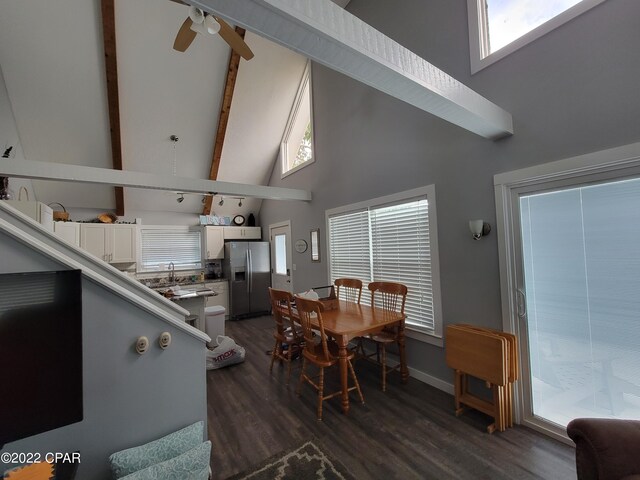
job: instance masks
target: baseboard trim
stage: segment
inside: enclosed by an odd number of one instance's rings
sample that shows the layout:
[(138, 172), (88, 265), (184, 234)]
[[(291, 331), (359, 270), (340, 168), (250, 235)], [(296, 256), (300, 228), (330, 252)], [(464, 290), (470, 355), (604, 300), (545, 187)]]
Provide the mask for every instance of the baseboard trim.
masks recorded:
[(408, 367), (411, 377), (422, 382), (447, 393), (453, 395), (454, 393), (454, 388), (453, 384), (449, 383), (431, 375), (424, 372), (411, 367)]
[[(454, 385), (427, 373), (412, 367), (408, 366), (408, 369), (411, 377), (422, 382), (447, 393), (454, 396)], [(388, 354), (387, 359), (387, 364), (390, 366), (396, 366), (399, 364), (399, 360), (395, 354)], [(365, 352), (369, 354), (375, 353), (375, 351), (368, 347), (365, 347)]]

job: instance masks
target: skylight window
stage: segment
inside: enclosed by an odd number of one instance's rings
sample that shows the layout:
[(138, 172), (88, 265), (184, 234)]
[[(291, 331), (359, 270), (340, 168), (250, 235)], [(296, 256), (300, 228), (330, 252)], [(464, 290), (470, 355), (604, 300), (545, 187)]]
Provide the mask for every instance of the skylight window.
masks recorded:
[(469, 21), (472, 73), (476, 72), (556, 28), (593, 7), (607, 0), (468, 0), (468, 11)]

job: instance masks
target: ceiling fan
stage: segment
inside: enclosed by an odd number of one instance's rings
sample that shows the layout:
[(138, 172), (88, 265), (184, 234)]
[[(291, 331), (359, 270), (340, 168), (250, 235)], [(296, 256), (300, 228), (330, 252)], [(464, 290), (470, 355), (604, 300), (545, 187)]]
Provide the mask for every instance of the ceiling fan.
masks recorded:
[(223, 40), (245, 60), (250, 60), (254, 55), (249, 47), (241, 36), (226, 22), (220, 18), (207, 13), (200, 9), (195, 7), (189, 7), (189, 16), (185, 19), (176, 36), (173, 47), (177, 51), (184, 52), (191, 44), (198, 33), (209, 34), (214, 34), (218, 33)]

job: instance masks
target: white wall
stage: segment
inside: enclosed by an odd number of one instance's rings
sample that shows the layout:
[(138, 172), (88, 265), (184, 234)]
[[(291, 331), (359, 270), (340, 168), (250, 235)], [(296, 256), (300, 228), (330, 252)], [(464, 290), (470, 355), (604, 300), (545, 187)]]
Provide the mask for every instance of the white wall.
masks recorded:
[[(8, 147), (13, 147), (9, 156), (10, 159), (19, 160), (24, 158), (24, 154), (18, 133), (11, 104), (9, 99), (1, 68), (0, 71), (0, 157)], [(18, 197), (21, 187), (26, 188), (30, 199), (32, 200), (36, 199), (32, 184), (30, 180), (13, 178), (9, 180), (9, 191), (13, 199), (18, 199)], [(27, 199), (23, 192), (23, 199)]]
[[(284, 179), (274, 174), (269, 185), (311, 189), (314, 201), (307, 203), (264, 202), (260, 217), (265, 225), (291, 219), (293, 239), (308, 238), (310, 229), (320, 226), (322, 237), (322, 263), (311, 263), (309, 255), (293, 253), (295, 292), (328, 282), (324, 210), (429, 184), (436, 185), (443, 313), (445, 324), (466, 322), (501, 328), (500, 294), (493, 186), (494, 174), (640, 140), (640, 97), (636, 92), (640, 74), (639, 37), (636, 19), (640, 16), (640, 2), (633, 0), (614, 0), (606, 2), (478, 73), (470, 75), (466, 0), (405, 0), (391, 4), (384, 0), (352, 0), (346, 9), (513, 114), (515, 135), (497, 142), (488, 141), (442, 121), (315, 63), (313, 69), (315, 163)], [(409, 365), (447, 382), (452, 382), (452, 372), (445, 365), (443, 349), (409, 339), (407, 348)], [(478, 242), (472, 240), (467, 221), (481, 217), (494, 226), (494, 232)]]

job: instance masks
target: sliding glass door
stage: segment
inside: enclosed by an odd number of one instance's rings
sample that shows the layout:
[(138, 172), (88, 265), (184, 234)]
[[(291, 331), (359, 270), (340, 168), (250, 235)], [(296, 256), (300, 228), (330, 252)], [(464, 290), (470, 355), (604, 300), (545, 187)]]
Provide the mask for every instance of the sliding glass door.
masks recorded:
[(536, 420), (564, 426), (575, 417), (640, 418), (640, 178), (565, 188), (560, 190), (522, 194), (519, 199), (522, 268), (526, 308), (524, 318), (528, 356), (528, 414)]
[(498, 220), (497, 232), (499, 245), (503, 320), (504, 330), (518, 335), (522, 377), (516, 384), (516, 421), (566, 441), (566, 426), (573, 418), (590, 417), (640, 419), (640, 143), (638, 143), (497, 175), (494, 179)]

